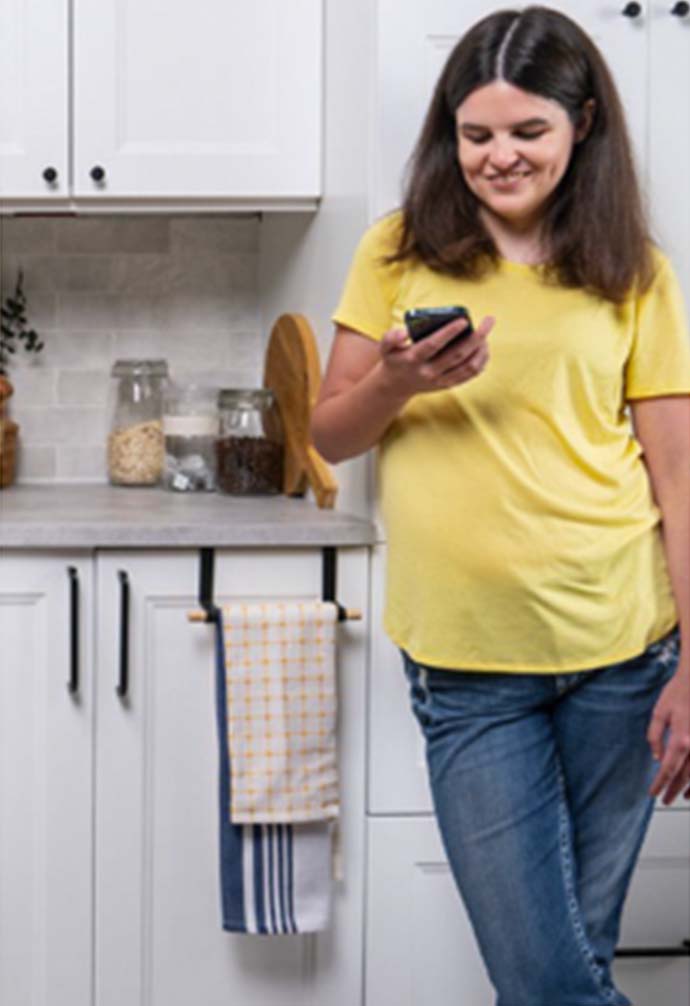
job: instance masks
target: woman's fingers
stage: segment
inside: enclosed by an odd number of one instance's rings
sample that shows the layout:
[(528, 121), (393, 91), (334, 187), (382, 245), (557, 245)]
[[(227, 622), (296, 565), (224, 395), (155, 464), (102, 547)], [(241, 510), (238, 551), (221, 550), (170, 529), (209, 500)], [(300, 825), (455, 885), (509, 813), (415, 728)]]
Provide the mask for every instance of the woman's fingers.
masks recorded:
[(663, 802), (667, 805), (673, 801), (681, 790), (685, 789), (690, 781), (690, 727), (687, 708), (688, 700), (683, 680), (674, 678), (667, 684), (655, 706), (647, 731), (647, 739), (654, 758), (661, 763), (649, 790), (650, 795), (656, 797), (663, 793)]

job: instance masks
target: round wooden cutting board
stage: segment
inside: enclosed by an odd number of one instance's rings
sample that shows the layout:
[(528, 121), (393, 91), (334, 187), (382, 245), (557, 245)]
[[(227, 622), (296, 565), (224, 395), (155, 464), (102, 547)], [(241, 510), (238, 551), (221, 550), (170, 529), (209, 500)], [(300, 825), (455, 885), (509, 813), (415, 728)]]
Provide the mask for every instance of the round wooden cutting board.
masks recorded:
[(338, 487), (329, 467), (317, 452), (310, 439), (309, 427), (311, 412), (316, 401), (321, 383), (321, 369), (317, 343), (311, 326), (303, 315), (286, 313), (278, 318), (272, 329), (265, 357), (263, 385), (274, 392), (283, 424), (285, 441), (284, 493), (288, 495), (304, 495), (308, 484), (312, 490), (318, 506), (324, 508), (334, 508)]

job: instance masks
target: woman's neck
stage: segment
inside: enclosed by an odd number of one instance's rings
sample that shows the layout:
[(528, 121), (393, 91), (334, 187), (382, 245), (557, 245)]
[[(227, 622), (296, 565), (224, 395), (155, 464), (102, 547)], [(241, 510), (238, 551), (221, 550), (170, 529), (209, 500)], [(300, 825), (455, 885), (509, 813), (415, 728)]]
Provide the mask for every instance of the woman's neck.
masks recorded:
[(493, 240), (501, 257), (507, 260), (533, 265), (537, 265), (545, 261), (546, 255), (544, 246), (541, 219), (518, 223), (513, 223), (486, 212), (481, 212), (481, 219), (486, 229)]

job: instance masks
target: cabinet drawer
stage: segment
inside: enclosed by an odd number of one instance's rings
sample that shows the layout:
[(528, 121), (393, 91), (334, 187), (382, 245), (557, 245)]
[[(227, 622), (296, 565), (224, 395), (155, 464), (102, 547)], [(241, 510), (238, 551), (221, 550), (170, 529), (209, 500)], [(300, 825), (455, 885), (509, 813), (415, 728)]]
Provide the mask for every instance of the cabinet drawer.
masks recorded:
[[(475, 944), (471, 926), (453, 882), (434, 817), (406, 818), (391, 817), (370, 819), (367, 905), (366, 1002), (418, 1006), (431, 1002), (438, 1006), (458, 1006), (458, 989), (463, 989), (462, 1006), (484, 1006), (492, 1000), (491, 988)], [(650, 827), (626, 905), (620, 946), (628, 947), (674, 946), (690, 936), (690, 815), (686, 810), (656, 812)], [(633, 1002), (677, 1006), (690, 1000), (690, 958), (648, 958), (618, 960), (614, 968), (620, 985)]]

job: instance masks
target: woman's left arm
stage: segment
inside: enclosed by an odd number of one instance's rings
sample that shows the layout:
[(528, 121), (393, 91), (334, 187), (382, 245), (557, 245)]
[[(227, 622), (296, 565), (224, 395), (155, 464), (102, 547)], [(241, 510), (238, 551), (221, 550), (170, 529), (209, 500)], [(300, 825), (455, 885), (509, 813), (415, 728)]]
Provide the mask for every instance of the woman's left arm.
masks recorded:
[(635, 432), (644, 452), (643, 459), (648, 470), (654, 496), (662, 515), (662, 534), (671, 583), (679, 615), (681, 639), (680, 661), (677, 671), (661, 693), (651, 717), (647, 738), (654, 756), (661, 763), (650, 789), (650, 795), (657, 796), (663, 792), (663, 803), (669, 805), (682, 790), (685, 798), (690, 799), (690, 396), (680, 395), (629, 401)]

